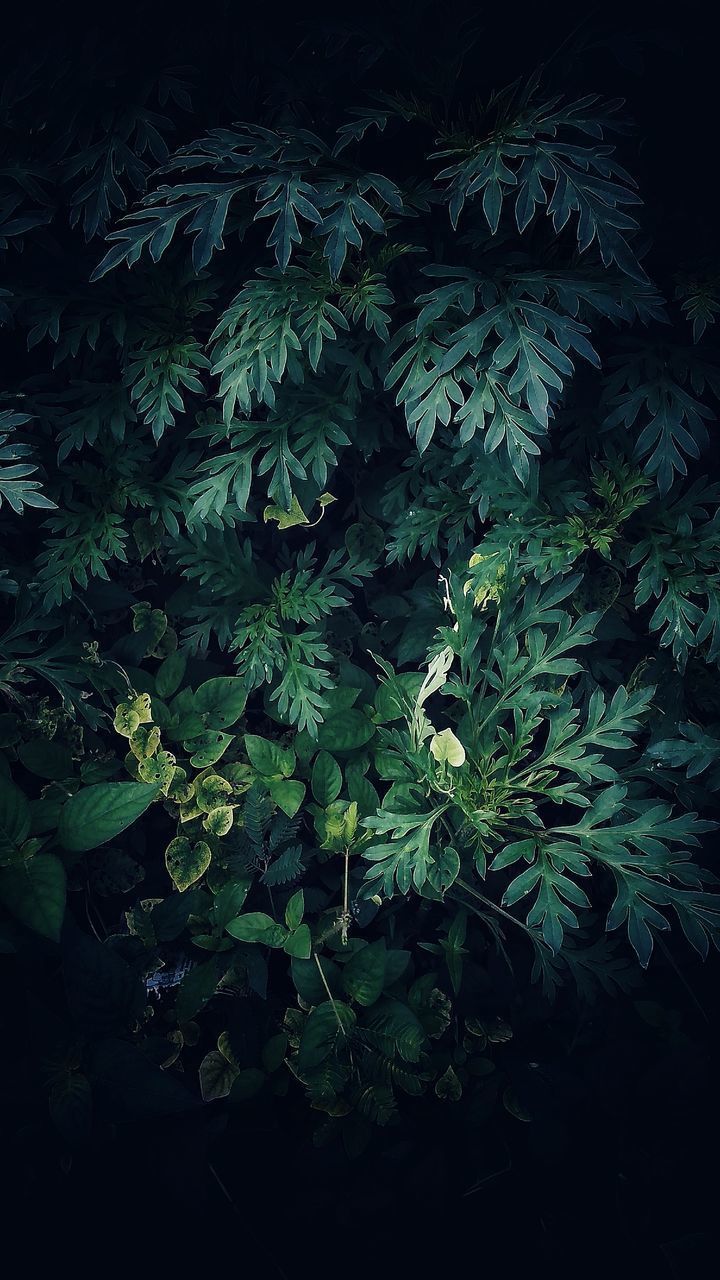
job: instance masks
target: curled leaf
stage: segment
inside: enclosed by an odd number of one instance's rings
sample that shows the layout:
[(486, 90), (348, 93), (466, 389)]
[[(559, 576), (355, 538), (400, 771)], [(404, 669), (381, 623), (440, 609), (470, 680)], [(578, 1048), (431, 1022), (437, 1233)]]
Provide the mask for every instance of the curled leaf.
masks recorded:
[(160, 744), (160, 729), (154, 725), (138, 724), (138, 726), (130, 737), (130, 747), (133, 754), (140, 760), (150, 757), (156, 752)]
[(430, 744), (430, 752), (439, 763), (447, 763), (453, 767), (460, 767), (465, 762), (466, 756), (465, 750), (462, 744), (450, 728), (446, 728), (432, 737)]
[(116, 732), (121, 735), (130, 739), (136, 732), (140, 724), (140, 717), (130, 704), (126, 703), (120, 703), (116, 710), (113, 724)]

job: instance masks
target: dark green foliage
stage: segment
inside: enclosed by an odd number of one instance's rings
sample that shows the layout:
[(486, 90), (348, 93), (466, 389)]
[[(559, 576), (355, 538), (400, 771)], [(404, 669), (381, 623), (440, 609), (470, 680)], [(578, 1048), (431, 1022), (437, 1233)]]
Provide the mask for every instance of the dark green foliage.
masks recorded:
[[(122, 1120), (219, 1103), (231, 1109), (298, 1089), (323, 1119), (315, 1137), (359, 1154), (375, 1126), (395, 1126), (422, 1095), (428, 1108), (502, 1101), (516, 1121), (530, 1118), (503, 1072), (514, 1009), (522, 999), (587, 1001), (631, 987), (660, 945), (704, 958), (718, 939), (720, 900), (705, 841), (720, 780), (720, 487), (704, 474), (720, 385), (713, 344), (716, 281), (652, 279), (630, 143), (620, 100), (558, 94), (550, 68), (483, 99), (441, 94), (421, 79), (411, 92), (270, 96), (252, 121), (210, 119), (190, 68), (124, 85), (92, 116), (70, 71), (58, 75), (66, 113), (28, 130), (44, 113), (43, 72), (7, 84), (0, 186), (1, 307), (8, 354), (0, 397), (0, 530), (4, 551), (0, 653), (0, 949), (32, 966), (60, 965), (66, 992), (67, 1069), (48, 1073), (49, 1115), (67, 1144), (86, 1141), (96, 1094)], [(503, 1008), (487, 1008), (498, 968), (504, 972)]]

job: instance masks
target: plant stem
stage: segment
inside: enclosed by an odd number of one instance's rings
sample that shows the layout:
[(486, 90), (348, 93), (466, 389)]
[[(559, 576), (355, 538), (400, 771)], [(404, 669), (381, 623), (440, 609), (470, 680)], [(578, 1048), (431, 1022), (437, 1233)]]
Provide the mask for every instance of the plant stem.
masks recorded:
[(338, 1013), (336, 1005), (324, 974), (317, 952), (314, 952), (314, 958), (317, 966), (324, 986), (340, 1029), (343, 1035), (346, 1036), (346, 1032), (341, 1019)]
[(535, 944), (537, 940), (531, 930), (521, 921), (514, 917), (500, 906), (474, 889), (463, 880), (457, 877), (455, 884), (516, 926), (520, 928), (530, 936)]
[(346, 846), (344, 853), (344, 877), (343, 900), (343, 909), (341, 933), (341, 938), (343, 945), (347, 945), (348, 935), (348, 928), (350, 920), (349, 903), (349, 847)]
[[(490, 643), (487, 662), (484, 670), (482, 683), (477, 698), (477, 705), (479, 710), (484, 699), (487, 688), (489, 670), (492, 663), (493, 650), (499, 627), (501, 615), (501, 606), (498, 601), (498, 608)], [(476, 732), (479, 731), (480, 726), (476, 726)]]

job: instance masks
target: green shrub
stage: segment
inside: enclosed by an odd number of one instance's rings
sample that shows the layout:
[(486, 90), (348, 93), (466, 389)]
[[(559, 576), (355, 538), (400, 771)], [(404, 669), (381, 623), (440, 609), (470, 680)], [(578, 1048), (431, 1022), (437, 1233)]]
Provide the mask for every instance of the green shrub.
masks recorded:
[[(720, 376), (709, 342), (718, 302), (711, 284), (650, 280), (636, 220), (639, 192), (609, 141), (624, 124), (619, 102), (560, 96), (538, 73), (485, 100), (443, 102), (432, 90), (316, 97), (312, 120), (299, 101), (248, 122), (196, 127), (184, 74), (173, 71), (86, 120), (77, 65), (58, 74), (66, 121), (38, 129), (48, 90), (41, 74), (8, 87), (5, 105), (15, 124), (0, 179), (1, 305), (10, 345), (21, 334), (30, 355), (10, 362), (0, 397), (0, 514), (8, 620), (0, 640), (0, 947), (38, 974), (62, 961), (67, 1005), (44, 1076), (53, 1120), (67, 1142), (83, 1140), (98, 1087), (120, 1118), (302, 1089), (321, 1119), (317, 1142), (340, 1135), (351, 1153), (423, 1094), (443, 1105), (502, 1094), (511, 1113), (526, 1118), (502, 1071), (513, 999), (532, 988), (546, 1001), (568, 986), (585, 1000), (638, 983), (660, 933), (704, 956), (717, 937), (718, 901), (701, 846), (720, 773), (720, 488), (701, 473)], [(507, 988), (493, 1001), (496, 966), (507, 966)], [(250, 1009), (256, 1033), (239, 1031)]]

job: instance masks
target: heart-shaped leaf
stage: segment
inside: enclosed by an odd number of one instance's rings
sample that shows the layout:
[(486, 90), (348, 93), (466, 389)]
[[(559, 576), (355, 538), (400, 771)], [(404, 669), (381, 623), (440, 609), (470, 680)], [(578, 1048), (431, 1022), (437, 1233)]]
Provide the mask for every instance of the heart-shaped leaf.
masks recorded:
[(202, 1098), (206, 1102), (225, 1097), (229, 1094), (233, 1084), (239, 1073), (238, 1068), (234, 1065), (218, 1050), (211, 1050), (205, 1057), (199, 1066), (199, 1079)]
[(186, 837), (181, 836), (173, 839), (166, 849), (165, 858), (166, 867), (175, 885), (181, 893), (201, 878), (210, 865), (212, 858), (212, 853), (208, 844), (203, 840), (193, 843)]
[(196, 802), (199, 808), (208, 813), (224, 803), (233, 791), (232, 783), (219, 775), (211, 773), (200, 778), (196, 781), (195, 794)]
[(465, 750), (462, 744), (450, 728), (446, 728), (432, 737), (430, 744), (430, 752), (438, 762), (446, 762), (453, 767), (461, 767), (466, 758)]

